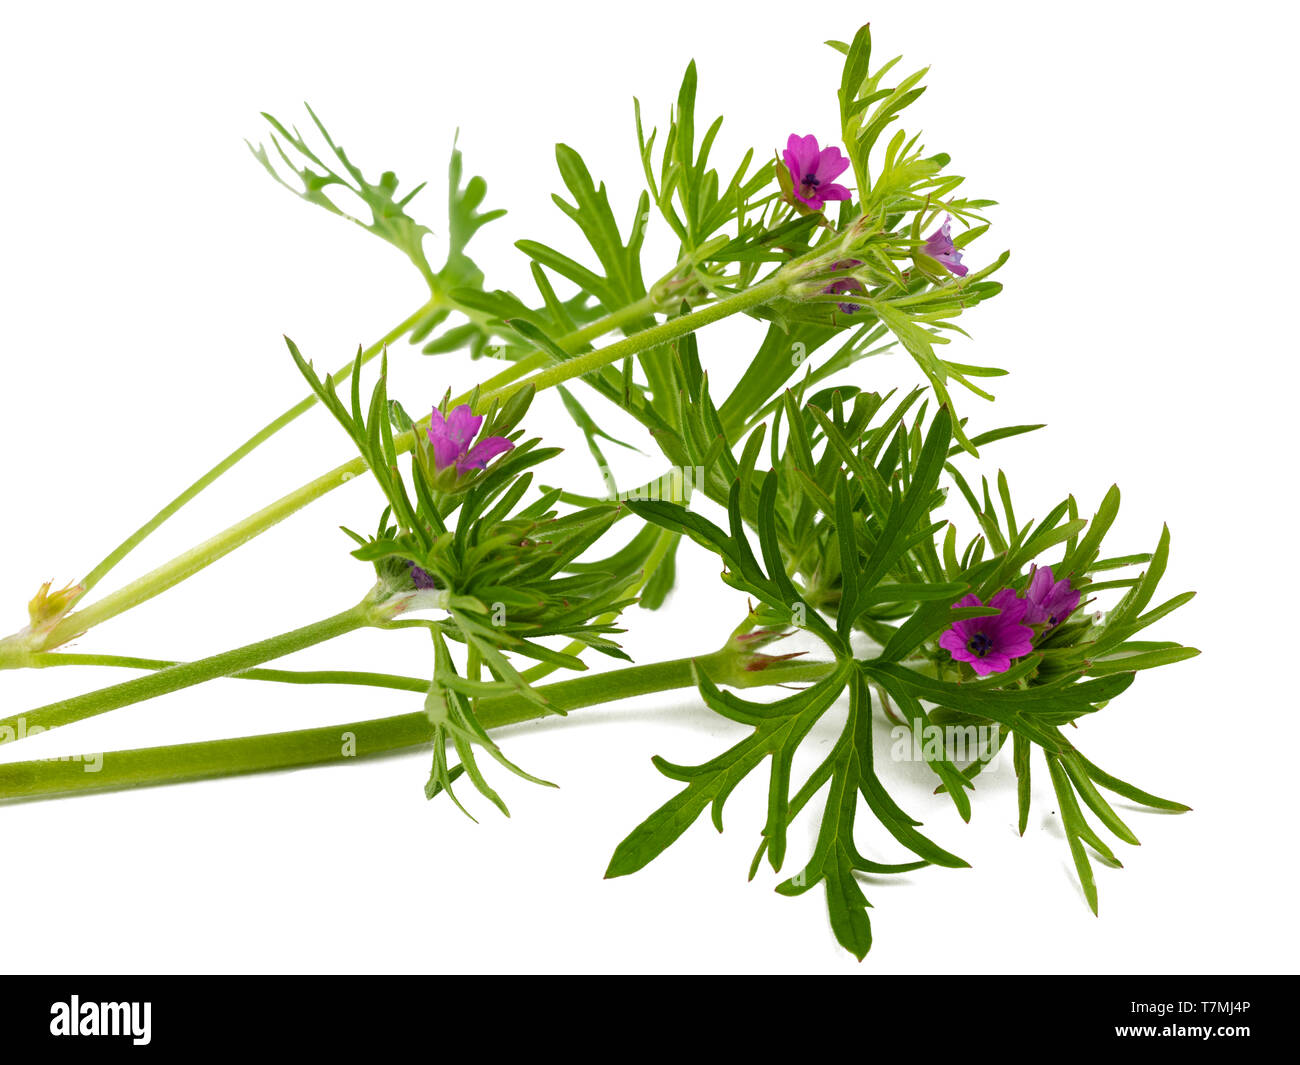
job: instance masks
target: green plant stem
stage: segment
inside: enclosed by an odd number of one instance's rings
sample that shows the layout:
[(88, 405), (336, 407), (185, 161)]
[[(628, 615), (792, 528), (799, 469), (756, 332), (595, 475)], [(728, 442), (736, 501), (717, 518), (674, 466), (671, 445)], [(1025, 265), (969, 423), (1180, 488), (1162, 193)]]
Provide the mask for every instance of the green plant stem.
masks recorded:
[(776, 298), (785, 292), (789, 282), (781, 271), (765, 281), (696, 310), (638, 332), (617, 342), (544, 368), (529, 377), (480, 394), (480, 404), (485, 406), (494, 400), (505, 402), (516, 392), (530, 385), (541, 391), (679, 338), (715, 321), (755, 308)]
[[(121, 613), (157, 595), (206, 567), (291, 515), (304, 506), (363, 472), (366, 468), (359, 456), (299, 488), (227, 529), (87, 607), (65, 618), (53, 628), (37, 650), (56, 647)], [(0, 655), (0, 669), (5, 665)]]
[[(244, 458), (319, 402), (312, 394), (291, 407), (252, 436), (191, 484), (107, 555), (80, 583), (84, 595), (150, 535), (171, 517)], [(443, 306), (443, 302), (435, 296), (361, 353), (360, 364), (365, 365), (408, 332), (424, 317)], [(350, 360), (332, 377), (337, 381), (347, 380), (357, 362)]]
[[(242, 522), (215, 537), (57, 624), (39, 646), (54, 647), (165, 590), (247, 541)], [(304, 399), (256, 433), (198, 479), (105, 557), (80, 583), (83, 596), (152, 533), (223, 474), (318, 402), (314, 395)], [(354, 460), (303, 487), (308, 490), (290, 494), (252, 516), (258, 533), (312, 500), (364, 470), (364, 465)], [(605, 333), (652, 313), (657, 300), (649, 296), (560, 339), (557, 343), (566, 348), (579, 349)], [(361, 354), (361, 365), (365, 365), (434, 310), (449, 305), (444, 297), (434, 297)], [(495, 388), (535, 368), (528, 360), (540, 357), (542, 366), (552, 358), (544, 352), (525, 358), (488, 381)], [(0, 640), (0, 669), (23, 665), (21, 648), (4, 646)], [(331, 377), (339, 383), (352, 375), (357, 361), (351, 360)], [(196, 567), (195, 562), (207, 555), (207, 561)]]
[[(29, 799), (178, 782), (305, 766), (342, 763), (424, 745), (433, 739), (432, 727), (424, 711), (339, 725), (265, 735), (104, 753), (100, 756), (29, 761), (0, 765), (0, 800)], [(724, 650), (710, 655), (629, 667), (558, 682), (538, 689), (554, 708), (569, 711), (635, 696), (693, 686), (693, 662), (717, 682), (739, 687), (818, 680), (833, 664), (823, 662), (779, 662), (760, 672), (745, 672), (734, 652)], [(485, 728), (494, 729), (547, 716), (535, 703), (516, 695), (480, 700), (476, 711)], [(427, 690), (428, 681), (420, 681), (421, 690)]]
[[(593, 340), (652, 314), (659, 306), (662, 298), (651, 294), (580, 329), (556, 339), (556, 345), (566, 351), (579, 351)], [(547, 351), (535, 351), (513, 363), (508, 367), (476, 386), (481, 395), (495, 392), (516, 381), (522, 376), (552, 364), (557, 360)], [(471, 390), (455, 398), (449, 405), (454, 406), (471, 401), (475, 390)]]
[[(593, 324), (558, 339), (555, 344), (564, 350), (573, 353), (603, 334), (636, 322), (661, 309), (673, 300), (672, 291), (675, 282), (679, 284), (682, 272), (692, 270), (698, 261), (726, 243), (725, 237), (709, 242), (689, 255), (683, 256), (674, 267), (651, 286), (648, 294)], [(481, 394), (495, 392), (512, 383), (525, 374), (542, 369), (556, 362), (555, 357), (546, 351), (535, 351), (476, 387)], [(452, 402), (452, 406), (469, 401), (475, 393), (472, 389)]]
[[(364, 471), (365, 465), (359, 456), (318, 477), (111, 594), (62, 619), (35, 646), (7, 649), (0, 640), (0, 669), (22, 665), (28, 652), (51, 650), (111, 618), (171, 588)], [(531, 384), (543, 390), (670, 341), (726, 317), (749, 310), (781, 295), (788, 283), (779, 274), (751, 288), (603, 347), (548, 367), (525, 379), (480, 395), (480, 408)], [(412, 449), (418, 428), (399, 435), (393, 440), (398, 454)]]
[(368, 597), (354, 607), (312, 624), (239, 648), (196, 661), (174, 665), (151, 674), (102, 689), (49, 704), (0, 721), (0, 744), (77, 721), (189, 687), (209, 680), (239, 672), (374, 623), (384, 615), (373, 600)]
[[(113, 550), (80, 581), (83, 596), (159, 527), (244, 458), (317, 404), (317, 398), (312, 394), (284, 412), (244, 442), (185, 489)], [(561, 347), (579, 349), (600, 336), (653, 312), (658, 301), (654, 296), (648, 296), (556, 341)], [(366, 365), (431, 313), (441, 308), (456, 306), (444, 297), (435, 296), (361, 353), (360, 365)], [(490, 379), (480, 387), (497, 388), (546, 364), (552, 359), (546, 352), (535, 352)], [(330, 377), (337, 383), (345, 382), (356, 369), (357, 360), (350, 360)]]
[[(227, 679), (240, 679), (308, 685), (341, 685), (350, 684), (424, 693), (429, 689), (429, 679), (374, 672), (343, 670), (300, 670), (268, 669), (256, 667), (229, 674)], [(106, 667), (153, 671), (162, 670), (182, 664), (178, 661), (106, 654), (91, 654), (52, 652), (40, 652), (32, 655), (28, 666), (38, 669), (77, 666)]]

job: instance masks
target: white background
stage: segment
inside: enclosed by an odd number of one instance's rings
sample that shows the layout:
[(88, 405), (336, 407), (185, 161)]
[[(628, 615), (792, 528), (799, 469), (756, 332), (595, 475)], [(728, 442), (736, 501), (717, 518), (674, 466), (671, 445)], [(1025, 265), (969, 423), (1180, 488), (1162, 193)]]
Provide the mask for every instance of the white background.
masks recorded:
[[(432, 183), (416, 202), (439, 240), (446, 155), (458, 126), (468, 169), (489, 178), (489, 205), (511, 208), (472, 245), (492, 284), (532, 295), (515, 238), (538, 238), (580, 255), (580, 236), (551, 204), (556, 139), (578, 146), (627, 221), (640, 188), (630, 97), (661, 127), (687, 60), (700, 62), (700, 119), (727, 113), (716, 159), (771, 152), (792, 130), (834, 140), (839, 59), (820, 43), (871, 19), (879, 54), (934, 68), (908, 123), (999, 207), (971, 262), (1011, 247), (1003, 295), (961, 319), (974, 335), (953, 356), (1008, 368), (995, 405), (963, 401), (978, 427), (1047, 420), (1045, 432), (986, 450), (982, 470), (1007, 469), (1023, 513), (1043, 513), (1069, 490), (1090, 509), (1115, 479), (1126, 493), (1112, 551), (1149, 550), (1166, 520), (1175, 536), (1163, 597), (1194, 587), (1201, 596), (1154, 633), (1205, 648), (1198, 660), (1148, 674), (1077, 734), (1081, 748), (1110, 771), (1196, 808), (1182, 817), (1122, 811), (1143, 841), (1119, 872), (1099, 867), (1100, 920), (1082, 902), (1040, 763), (1030, 831), (1018, 838), (1011, 766), (982, 778), (968, 827), (917, 766), (887, 765), (886, 781), (931, 836), (975, 865), (868, 883), (876, 945), (861, 967), (833, 943), (819, 890), (794, 901), (775, 896), (770, 870), (745, 883), (766, 796), (761, 772), (732, 798), (723, 837), (702, 822), (636, 877), (601, 881), (612, 847), (675, 788), (650, 766), (651, 753), (682, 763), (716, 754), (736, 733), (680, 692), (504, 734), (509, 755), (562, 787), (544, 790), (495, 773), (513, 818), (475, 801), (481, 824), (422, 796), (426, 753), (325, 769), (0, 808), (0, 969), (16, 971), (780, 971), (784, 972), (1269, 971), (1294, 969), (1292, 465), (1294, 361), (1290, 211), (1294, 187), (1293, 9), (1281, 4), (660, 3), (651, 18), (611, 3), (221, 5), (209, 15), (171, 5), (10, 5), (0, 31), (0, 278), (3, 366), (0, 382), (0, 629), (16, 629), (39, 582), (74, 580), (164, 500), (304, 392), (279, 338), (286, 332), (320, 365), (336, 365), (421, 303), (421, 279), (389, 246), (273, 186), (241, 143), (264, 135), (260, 109), (301, 125), (307, 98), (362, 167)], [(311, 621), (359, 599), (369, 578), (335, 525), (372, 526), (378, 493), (358, 480), (177, 589), (93, 632), (75, 649), (182, 658), (211, 653)], [(127, 709), (3, 751), (6, 760), (285, 729), (417, 710), (418, 696), (360, 689), (284, 688), (230, 680)], [(207, 493), (113, 575), (133, 577), (347, 456), (343, 434), (317, 409)], [(743, 606), (716, 578), (716, 561), (692, 549), (668, 611), (629, 613), (628, 648), (640, 662), (710, 650), (721, 643)], [(365, 633), (288, 662), (423, 672), (427, 646), (416, 634)], [(478, 368), (459, 355), (426, 360), (404, 346), (394, 354), (395, 391), (412, 411), (472, 383)], [(72, 669), (0, 674), (0, 716), (128, 676)], [(716, 392), (738, 375), (762, 328), (742, 320), (700, 336)], [(862, 364), (856, 382), (880, 390), (918, 378), (904, 355)], [(862, 817), (862, 847), (888, 861), (900, 850)], [(598, 488), (582, 445), (565, 457), (573, 484)], [(554, 405), (541, 405), (533, 427), (572, 445)], [(660, 233), (648, 251), (647, 274), (668, 268), (673, 247)], [(791, 872), (814, 830), (802, 821), (792, 836)]]

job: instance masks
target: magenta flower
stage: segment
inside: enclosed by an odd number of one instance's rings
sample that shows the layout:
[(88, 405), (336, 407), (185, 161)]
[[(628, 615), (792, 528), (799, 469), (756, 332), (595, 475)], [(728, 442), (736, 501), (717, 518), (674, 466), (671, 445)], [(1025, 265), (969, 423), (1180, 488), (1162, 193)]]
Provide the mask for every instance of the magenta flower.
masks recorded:
[[(843, 277), (837, 279), (822, 289), (823, 293), (830, 294), (839, 294), (852, 292), (861, 293), (866, 291), (862, 283), (853, 277)], [(845, 270), (861, 265), (860, 260), (845, 260), (832, 263), (831, 270)], [(861, 309), (859, 304), (850, 302), (839, 302), (838, 307), (844, 314), (852, 314)]]
[(1068, 578), (1056, 582), (1051, 567), (1034, 567), (1026, 593), (1027, 607), (1023, 620), (1026, 625), (1046, 624), (1049, 629), (1059, 625), (1077, 608), (1080, 600), (1080, 592), (1072, 588)]
[[(950, 651), (954, 660), (969, 662), (978, 676), (1008, 670), (1011, 660), (1032, 651), (1032, 630), (1022, 622), (1029, 603), (1018, 597), (1013, 589), (1005, 588), (993, 596), (987, 605), (1001, 610), (998, 614), (960, 620), (940, 636), (939, 645)], [(959, 608), (984, 606), (976, 595), (970, 593), (953, 605)]]
[(451, 411), (445, 418), (439, 409), (433, 408), (428, 434), (434, 455), (435, 470), (440, 473), (454, 464), (457, 475), (463, 475), (471, 470), (482, 469), (496, 456), (512, 449), (515, 445), (506, 438), (498, 436), (487, 437), (471, 446), (483, 422), (483, 416), (475, 416), (469, 404), (462, 404)]
[[(852, 292), (859, 293), (865, 292), (865, 287), (855, 278), (847, 277), (836, 280), (822, 291), (829, 294), (839, 294)], [(839, 302), (838, 307), (844, 314), (853, 314), (861, 309), (860, 304), (849, 302)]]
[(848, 200), (852, 196), (849, 189), (832, 181), (851, 165), (838, 147), (821, 149), (815, 136), (810, 135), (803, 137), (791, 134), (783, 154), (783, 160), (790, 174), (794, 196), (811, 210), (821, 210), (826, 201)]
[(950, 215), (944, 221), (940, 228), (928, 237), (922, 251), (928, 256), (935, 259), (954, 275), (964, 277), (968, 272), (968, 267), (961, 264), (962, 253), (956, 250), (951, 238)]

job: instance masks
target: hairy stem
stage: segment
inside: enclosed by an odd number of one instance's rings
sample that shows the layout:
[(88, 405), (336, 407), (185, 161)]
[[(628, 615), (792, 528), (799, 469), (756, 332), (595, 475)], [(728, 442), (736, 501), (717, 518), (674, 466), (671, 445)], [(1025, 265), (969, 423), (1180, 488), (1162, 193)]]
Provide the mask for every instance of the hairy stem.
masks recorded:
[[(309, 482), (120, 589), (77, 612), (64, 617), (36, 646), (25, 646), (7, 655), (0, 646), (0, 668), (24, 665), (26, 652), (51, 650), (111, 618), (171, 588), (364, 471), (365, 464), (359, 456)], [(526, 379), (480, 394), (480, 408), (496, 399), (506, 399), (518, 389), (532, 385), (542, 390), (671, 341), (718, 320), (754, 308), (781, 295), (789, 283), (779, 275), (748, 289), (724, 298), (705, 307), (633, 334), (622, 340), (543, 369)], [(394, 438), (398, 454), (413, 448), (416, 434), (424, 425), (423, 420), (415, 429)]]
[[(653, 313), (660, 305), (663, 298), (652, 293), (633, 303), (601, 318), (587, 326), (556, 339), (557, 346), (566, 351), (576, 352), (604, 334), (620, 329)], [(495, 393), (525, 375), (554, 363), (556, 358), (547, 351), (534, 351), (478, 385), (477, 390), (482, 395)], [(475, 390), (469, 390), (451, 401), (450, 407), (468, 402), (473, 398)]]
[[(258, 736), (112, 752), (101, 755), (0, 764), (0, 800), (27, 799), (179, 782), (303, 766), (342, 763), (424, 745), (432, 740), (432, 727), (424, 711), (339, 725)], [(629, 667), (558, 682), (538, 689), (554, 708), (568, 711), (650, 693), (693, 686), (693, 663), (713, 679), (740, 688), (787, 682), (810, 682), (821, 678), (833, 664), (822, 662), (779, 662), (760, 672), (745, 672), (733, 652), (725, 650), (710, 655)], [(476, 713), (485, 727), (492, 729), (544, 717), (536, 704), (517, 695), (480, 700)], [(387, 678), (394, 681), (411, 682), (426, 690), (429, 682), (406, 678)]]
[(505, 402), (517, 391), (531, 385), (540, 391), (594, 371), (686, 335), (708, 324), (767, 303), (783, 294), (789, 283), (780, 273), (750, 288), (718, 300), (700, 309), (640, 331), (614, 343), (542, 369), (528, 378), (480, 394), (480, 404), (485, 405), (495, 399)]
[[(309, 685), (343, 685), (350, 684), (424, 693), (429, 689), (428, 679), (375, 672), (344, 670), (303, 670), (269, 669), (255, 667), (229, 674), (227, 678)], [(179, 661), (107, 654), (92, 654), (49, 652), (32, 654), (29, 665), (36, 669), (75, 666), (107, 667), (153, 671), (166, 669), (179, 665)]]
[[(313, 394), (291, 407), (248, 439), (185, 489), (113, 550), (80, 582), (84, 595), (160, 526), (245, 457), (318, 403)], [(377, 356), (390, 344), (401, 338), (423, 318), (443, 305), (436, 297), (425, 304), (361, 353), (360, 361), (363, 366)], [(346, 380), (353, 372), (355, 360), (350, 361), (333, 376), (336, 381)]]
[(381, 618), (381, 608), (368, 596), (363, 602), (331, 617), (277, 636), (193, 662), (174, 665), (149, 675), (43, 706), (0, 721), (0, 744), (54, 728), (189, 687), (209, 680), (239, 672), (374, 623)]
[(56, 647), (109, 619), (157, 595), (196, 573), (296, 512), (304, 506), (363, 472), (366, 468), (361, 458), (357, 457), (291, 492), (213, 537), (186, 551), (147, 574), (62, 620), (41, 643), (40, 649)]

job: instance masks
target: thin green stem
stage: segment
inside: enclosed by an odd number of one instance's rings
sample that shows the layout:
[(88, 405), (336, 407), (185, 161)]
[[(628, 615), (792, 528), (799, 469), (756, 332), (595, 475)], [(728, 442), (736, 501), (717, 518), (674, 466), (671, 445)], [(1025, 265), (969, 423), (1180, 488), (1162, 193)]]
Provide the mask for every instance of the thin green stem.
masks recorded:
[[(312, 394), (291, 407), (252, 436), (191, 484), (107, 555), (80, 583), (84, 595), (160, 526), (253, 451), (314, 406), (319, 400)], [(434, 297), (361, 353), (360, 364), (364, 365), (413, 328), (419, 321), (442, 304)], [(346, 380), (353, 372), (355, 360), (350, 361), (333, 376), (336, 381)]]
[(87, 607), (63, 619), (40, 644), (41, 648), (56, 647), (101, 623), (157, 595), (206, 567), (291, 515), (306, 505), (363, 472), (366, 468), (361, 458), (357, 457), (299, 488), (227, 529)]
[[(364, 471), (365, 465), (359, 455), (304, 485), (120, 589), (60, 621), (34, 646), (23, 646), (6, 655), (0, 647), (0, 668), (22, 665), (25, 653), (53, 649), (99, 624), (171, 588)], [(479, 396), (481, 408), (495, 399), (503, 399), (529, 384), (541, 390), (663, 344), (723, 318), (751, 309), (779, 296), (789, 283), (779, 274), (762, 283), (693, 312), (636, 333), (624, 339), (544, 369), (526, 379)], [(410, 451), (423, 422), (416, 428), (394, 438), (397, 453)]]
[[(239, 679), (307, 685), (360, 685), (423, 693), (428, 692), (429, 679), (374, 672), (343, 670), (294, 670), (251, 668), (227, 675), (231, 679)], [(31, 654), (28, 666), (39, 669), (73, 666), (107, 667), (154, 671), (170, 668), (182, 664), (178, 661), (106, 654), (92, 654), (49, 652)]]
[[(592, 340), (604, 334), (636, 322), (654, 313), (673, 299), (672, 292), (674, 287), (680, 287), (682, 271), (692, 270), (699, 259), (708, 255), (727, 243), (725, 236), (715, 239), (693, 253), (682, 257), (675, 266), (652, 285), (647, 295), (590, 325), (556, 340), (556, 344), (565, 351), (576, 352)], [(477, 386), (480, 394), (495, 392), (516, 381), (523, 375), (556, 363), (555, 357), (546, 351), (536, 351)], [(457, 398), (451, 405), (468, 402), (475, 393), (470, 391)]]
[[(602, 335), (638, 321), (653, 313), (661, 302), (661, 298), (651, 294), (580, 329), (556, 339), (557, 346), (566, 351), (577, 351)], [(555, 357), (546, 351), (536, 351), (512, 363), (509, 367), (477, 385), (477, 390), (482, 394), (495, 392), (533, 371), (555, 363)], [(475, 391), (471, 390), (452, 400), (451, 407), (470, 401)]]
[[(274, 734), (0, 765), (0, 800), (27, 799), (178, 782), (313, 765), (338, 764), (423, 745), (433, 740), (431, 721), (423, 711), (390, 717)], [(726, 650), (705, 656), (630, 667), (558, 682), (538, 689), (552, 707), (569, 711), (644, 694), (693, 686), (696, 664), (716, 681), (740, 688), (787, 682), (810, 682), (821, 678), (832, 665), (824, 662), (779, 662), (760, 672), (747, 672), (738, 666), (736, 654)], [(516, 695), (479, 701), (476, 713), (485, 728), (494, 729), (547, 716), (534, 703)]]
[(197, 661), (170, 666), (149, 675), (43, 706), (0, 721), (0, 744), (54, 728), (189, 687), (209, 680), (239, 672), (374, 623), (381, 619), (381, 611), (371, 597), (334, 616), (286, 633)]
[(784, 293), (789, 283), (781, 271), (772, 277), (750, 288), (726, 297), (697, 310), (633, 334), (622, 340), (544, 368), (527, 378), (480, 394), (480, 405), (485, 406), (494, 400), (505, 402), (516, 392), (530, 385), (541, 391), (679, 338), (711, 323), (769, 302)]

